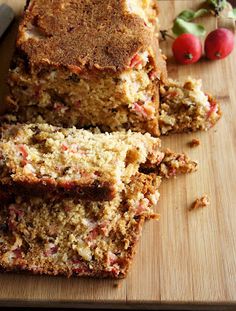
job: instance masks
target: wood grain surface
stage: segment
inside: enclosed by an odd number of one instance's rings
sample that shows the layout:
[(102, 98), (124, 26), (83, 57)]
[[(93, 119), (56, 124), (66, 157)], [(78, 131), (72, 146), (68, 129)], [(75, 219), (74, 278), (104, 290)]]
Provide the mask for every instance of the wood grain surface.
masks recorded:
[[(75, 307), (81, 306), (114, 307), (122, 307), (126, 308), (139, 307), (169, 309), (203, 309), (207, 306), (216, 309), (227, 309), (236, 310), (236, 77), (236, 48), (232, 55), (225, 60), (214, 62), (203, 60), (197, 64), (188, 66), (177, 66), (170, 53), (171, 40), (160, 44), (168, 57), (169, 76), (183, 80), (189, 75), (203, 79), (204, 89), (214, 94), (222, 103), (223, 116), (220, 122), (211, 131), (187, 135), (177, 135), (163, 138), (163, 145), (178, 151), (185, 151), (195, 159), (199, 161), (199, 169), (196, 173), (163, 183), (161, 190), (161, 196), (159, 207), (161, 218), (159, 222), (151, 221), (146, 224), (144, 230), (132, 268), (126, 280), (119, 281), (119, 287), (114, 286), (114, 280), (88, 280), (84, 279), (6, 274), (0, 274), (0, 305), (66, 306)], [(14, 45), (15, 26), (12, 26), (0, 42), (0, 87), (1, 99), (4, 91), (3, 83)], [(170, 28), (172, 20), (182, 9), (196, 7), (201, 1), (196, 0), (192, 1), (160, 1), (162, 28)], [(196, 198), (206, 193), (210, 198), (211, 202), (210, 206), (204, 209), (189, 211), (189, 207)], [(23, 6), (24, 1), (19, 0), (13, 1), (0, 1), (13, 5), (17, 14)], [(215, 22), (213, 17), (205, 17), (201, 19), (210, 31), (214, 28)], [(186, 144), (193, 138), (199, 138), (202, 144), (198, 147), (191, 149)]]

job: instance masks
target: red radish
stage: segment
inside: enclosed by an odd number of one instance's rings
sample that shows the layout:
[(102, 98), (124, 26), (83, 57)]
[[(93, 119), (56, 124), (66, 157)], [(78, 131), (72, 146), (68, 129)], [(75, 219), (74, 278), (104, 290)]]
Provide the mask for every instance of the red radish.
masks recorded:
[(227, 29), (223, 28), (219, 28), (211, 32), (207, 37), (205, 41), (205, 50), (206, 56), (208, 59), (213, 60), (222, 59), (226, 57), (233, 51), (234, 45), (234, 36), (233, 32)]
[(200, 39), (193, 35), (193, 34), (186, 33), (181, 35), (174, 41), (172, 48), (174, 56), (177, 61), (182, 64), (190, 64), (195, 63), (201, 58), (202, 52), (202, 47)]

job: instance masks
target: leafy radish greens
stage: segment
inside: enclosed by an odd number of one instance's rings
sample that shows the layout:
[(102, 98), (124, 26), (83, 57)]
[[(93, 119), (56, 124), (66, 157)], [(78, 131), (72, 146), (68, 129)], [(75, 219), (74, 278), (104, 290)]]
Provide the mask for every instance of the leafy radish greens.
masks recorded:
[[(220, 14), (220, 12), (224, 10), (228, 2), (229, 1), (223, 0), (207, 0), (203, 3), (205, 8), (202, 8), (196, 11), (192, 10), (185, 10), (180, 13), (176, 18), (174, 21), (173, 27), (172, 28), (172, 32), (177, 36), (178, 36), (184, 33), (190, 33), (197, 36), (203, 36), (207, 33), (203, 25), (193, 22), (195, 19), (210, 13), (214, 14), (216, 16)], [(228, 17), (236, 19), (236, 9), (232, 9), (234, 10), (230, 11)]]
[(228, 17), (231, 18), (236, 19), (236, 8), (233, 9), (233, 10), (229, 12)]
[(197, 11), (189, 10), (185, 10), (180, 13), (177, 17), (178, 18), (183, 19), (185, 21), (190, 22), (195, 19), (204, 15), (208, 13), (208, 10), (206, 9), (200, 9)]
[(172, 30), (175, 35), (178, 36), (184, 33), (189, 33), (193, 34), (197, 36), (204, 36), (206, 32), (205, 28), (202, 25), (189, 22), (187, 22), (184, 20), (180, 18), (177, 18), (174, 23)]

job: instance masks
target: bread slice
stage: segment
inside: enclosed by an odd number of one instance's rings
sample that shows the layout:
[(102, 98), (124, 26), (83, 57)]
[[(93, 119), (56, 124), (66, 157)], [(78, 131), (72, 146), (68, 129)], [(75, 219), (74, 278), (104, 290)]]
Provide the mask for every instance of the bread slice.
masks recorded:
[(184, 82), (175, 81), (170, 79), (167, 85), (161, 87), (161, 95), (160, 116), (159, 121), (161, 134), (166, 135), (172, 133), (179, 133), (203, 130), (208, 130), (215, 125), (220, 118), (222, 113), (219, 105), (216, 100), (202, 91), (202, 81), (189, 78)]
[(79, 1), (75, 0), (69, 1), (59, 0), (55, 1), (39, 0), (31, 0), (25, 12), (24, 17), (20, 25), (16, 47), (16, 51), (9, 75), (10, 94), (8, 100), (13, 118), (19, 122), (39, 122), (44, 121), (54, 125), (68, 127), (72, 126), (81, 127), (99, 126), (103, 131), (115, 131), (123, 129), (129, 129), (143, 133), (148, 132), (155, 136), (159, 134), (158, 120), (159, 110), (159, 84), (166, 80), (166, 65), (160, 50), (156, 32), (158, 22), (157, 18), (158, 12), (156, 1), (152, 0), (143, 0)]
[(125, 190), (110, 202), (75, 201), (70, 198), (59, 200), (46, 200), (42, 198), (28, 196), (17, 196), (11, 198), (11, 202), (5, 203), (1, 202), (0, 215), (0, 268), (5, 271), (24, 271), (39, 274), (75, 276), (108, 277), (120, 278), (126, 275), (134, 255), (137, 243), (141, 234), (143, 224), (145, 219), (158, 218), (152, 209), (156, 206), (159, 196), (158, 188), (161, 180), (154, 175), (146, 175), (139, 173), (134, 176)]
[(141, 165), (148, 161), (154, 166), (159, 164), (164, 157), (164, 153), (160, 150), (161, 144), (160, 139), (151, 137), (149, 133), (144, 135), (139, 133), (125, 132), (117, 132), (104, 134), (99, 132), (95, 133), (85, 130), (59, 128), (46, 124), (18, 124), (16, 125), (7, 125), (3, 126), (1, 131), (2, 137), (0, 144), (0, 184), (9, 190), (11, 188), (13, 192), (26, 192), (35, 194), (49, 193), (54, 196), (56, 195), (67, 196), (75, 196), (81, 199), (89, 199), (95, 201), (107, 201), (111, 200), (120, 192), (124, 190), (126, 185), (130, 183), (130, 178), (137, 173)]

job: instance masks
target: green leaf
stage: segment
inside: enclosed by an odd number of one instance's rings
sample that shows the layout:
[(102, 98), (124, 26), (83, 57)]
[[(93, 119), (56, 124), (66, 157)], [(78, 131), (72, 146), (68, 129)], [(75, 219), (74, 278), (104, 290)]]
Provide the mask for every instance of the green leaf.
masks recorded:
[(184, 33), (190, 33), (197, 36), (203, 36), (206, 34), (206, 30), (205, 29), (202, 25), (184, 21), (183, 19), (177, 18), (176, 19), (174, 22), (174, 25), (172, 29), (173, 33), (177, 36), (178, 36)]
[(227, 1), (225, 0), (207, 0), (206, 3), (208, 5), (209, 9), (211, 9), (216, 13), (214, 14), (219, 15), (220, 12), (223, 11), (223, 10), (226, 6), (227, 5)]
[(233, 10), (228, 13), (228, 17), (231, 18), (236, 19), (236, 8), (233, 9)]
[(204, 9), (199, 9), (199, 10), (195, 12), (196, 11), (190, 10), (185, 10), (180, 13), (177, 17), (178, 18), (183, 19), (185, 21), (189, 22), (195, 19), (196, 18), (200, 17), (206, 14), (207, 12), (208, 14), (208, 10)]
[(210, 5), (214, 7), (224, 8), (227, 2), (227, 0), (207, 0), (206, 2)]

